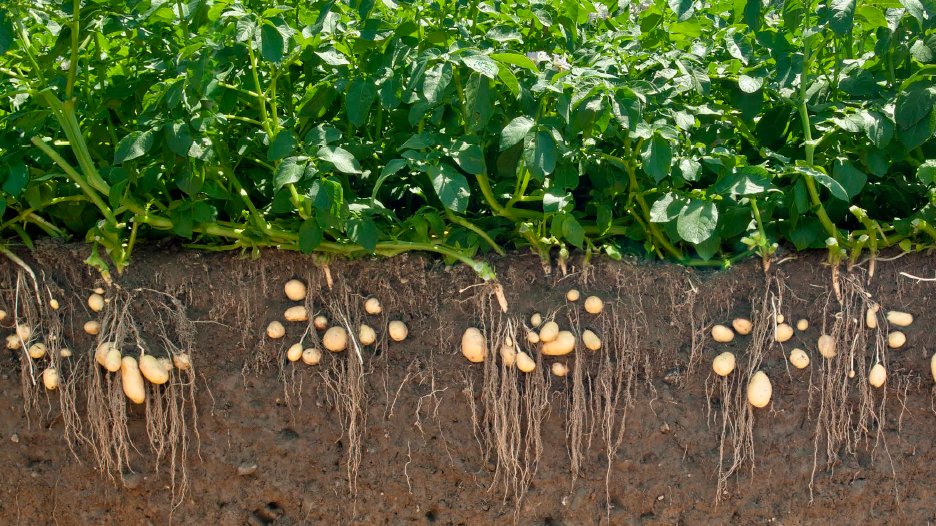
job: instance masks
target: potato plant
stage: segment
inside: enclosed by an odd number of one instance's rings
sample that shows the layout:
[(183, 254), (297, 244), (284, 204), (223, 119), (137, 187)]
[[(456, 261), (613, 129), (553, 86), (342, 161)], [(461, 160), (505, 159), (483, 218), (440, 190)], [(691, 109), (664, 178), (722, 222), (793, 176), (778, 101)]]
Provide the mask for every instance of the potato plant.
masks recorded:
[(476, 257), (508, 248), (530, 248), (548, 263), (553, 250), (563, 262), (572, 248), (617, 258), (626, 253), (664, 258), (685, 264), (724, 266), (752, 254), (769, 260), (781, 241), (797, 249), (826, 248), (833, 264), (898, 244), (906, 252), (930, 247), (936, 239), (934, 196), (936, 173), (936, 4), (931, 0), (610, 1), (548, 0), (531, 2), (325, 1), (274, 4), (252, 0), (10, 0), (0, 16), (0, 237), (30, 245), (34, 236), (73, 237), (94, 244), (89, 262), (102, 270), (125, 268), (140, 240), (174, 236), (197, 248), (251, 252), (270, 246), (337, 256), (392, 255), (411, 250), (439, 253), (449, 262), (462, 261), (489, 279), (494, 273)]

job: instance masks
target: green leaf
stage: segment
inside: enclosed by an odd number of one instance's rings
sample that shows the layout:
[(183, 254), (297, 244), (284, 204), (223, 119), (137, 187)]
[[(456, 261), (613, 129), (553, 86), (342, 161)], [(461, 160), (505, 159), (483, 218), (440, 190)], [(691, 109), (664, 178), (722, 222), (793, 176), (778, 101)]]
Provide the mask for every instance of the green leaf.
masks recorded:
[(538, 75), (539, 71), (535, 63), (530, 59), (524, 55), (513, 53), (494, 53), (490, 55), (490, 57), (500, 62), (513, 65), (527, 69)]
[(281, 130), (272, 141), (268, 150), (267, 159), (270, 161), (275, 161), (283, 158), (289, 155), (295, 151), (297, 145), (297, 141), (295, 136), (291, 130)]
[(669, 141), (658, 135), (654, 135), (650, 141), (645, 142), (641, 153), (642, 167), (645, 172), (652, 177), (655, 183), (658, 183), (668, 176), (670, 172), (672, 161), (672, 150)]
[(183, 157), (187, 156), (189, 149), (194, 141), (193, 137), (189, 131), (189, 125), (183, 122), (177, 121), (166, 125), (167, 146), (169, 150), (178, 155)]
[(875, 111), (863, 112), (864, 122), (864, 128), (867, 136), (877, 148), (882, 149), (886, 147), (890, 142), (894, 133), (894, 125), (887, 117), (880, 113)]
[(932, 159), (931, 158), (918, 167), (916, 174), (917, 179), (927, 186), (932, 185), (936, 180), (936, 160)]
[(457, 213), (463, 213), (467, 207), (468, 202), (470, 195), (467, 179), (452, 166), (444, 163), (431, 166), (429, 172), (430, 177), (434, 189), (444, 206)]
[(682, 22), (688, 20), (692, 15), (694, 11), (693, 0), (669, 0), (668, 3), (670, 8), (676, 13), (678, 22)]
[(514, 26), (506, 25), (497, 25), (488, 30), (485, 36), (488, 39), (503, 43), (503, 42), (514, 41), (518, 41), (522, 42), (522, 38), (519, 32), (515, 28)]
[(741, 61), (744, 66), (747, 66), (753, 58), (753, 48), (743, 33), (737, 32), (730, 35), (726, 35), (725, 43), (728, 51), (731, 56)]
[(543, 208), (545, 213), (554, 213), (562, 211), (572, 203), (572, 197), (570, 193), (561, 190), (557, 188), (551, 188), (543, 194)]
[(351, 240), (360, 245), (372, 255), (375, 251), (376, 245), (378, 238), (378, 231), (374, 222), (368, 217), (352, 217), (348, 219), (345, 230)]
[(400, 171), (404, 167), (408, 164), (405, 159), (393, 159), (384, 166), (379, 177), (375, 183), (372, 193), (372, 198), (376, 198), (378, 192), (381, 186), (386, 179)]
[(907, 129), (914, 125), (932, 112), (933, 106), (933, 96), (930, 90), (922, 87), (918, 87), (909, 91), (905, 91), (898, 96), (895, 111), (895, 119), (897, 124), (903, 129)]
[(754, 93), (762, 88), (764, 81), (764, 77), (753, 77), (746, 75), (741, 75), (739, 78), (739, 88), (746, 93)]
[(322, 160), (333, 164), (338, 171), (349, 174), (358, 174), (362, 173), (361, 168), (358, 162), (350, 152), (340, 147), (331, 147), (327, 146), (319, 149), (316, 155)]
[(539, 131), (535, 135), (528, 148), (524, 153), (527, 163), (527, 167), (533, 175), (541, 180), (554, 171), (558, 158), (558, 150), (551, 134), (545, 131)]
[(908, 151), (912, 151), (931, 138), (936, 130), (936, 111), (932, 111), (926, 116), (915, 124), (899, 133), (899, 137), (900, 141)]
[(238, 19), (237, 20), (235, 28), (235, 38), (237, 42), (246, 42), (251, 40), (254, 38), (256, 31), (256, 24), (252, 17), (246, 16)]
[(764, 168), (757, 166), (745, 166), (735, 170), (729, 175), (718, 181), (712, 189), (719, 193), (727, 193), (734, 196), (739, 196), (755, 195), (763, 193), (773, 188), (770, 173)]
[(848, 202), (849, 200), (848, 194), (840, 183), (823, 172), (817, 169), (807, 166), (797, 166), (793, 169), (799, 173), (810, 176), (817, 182), (827, 188), (835, 198)]
[(801, 219), (796, 228), (789, 232), (789, 238), (793, 243), (797, 250), (804, 250), (808, 248), (816, 242), (824, 232), (822, 225), (819, 219), (815, 217), (806, 217)]
[(473, 175), (485, 174), (485, 166), (482, 152), (480, 146), (476, 144), (468, 143), (462, 140), (458, 140), (452, 147), (452, 156), (460, 168), (466, 172)]
[(923, 24), (932, 19), (936, 18), (936, 6), (931, 2), (924, 3), (924, 0), (900, 0), (900, 4), (904, 6), (910, 14), (916, 18), (921, 24)]
[(13, 13), (9, 9), (0, 10), (0, 56), (6, 53), (12, 45), (14, 38), (13, 28), (11, 20), (7, 16)]
[(185, 238), (191, 239), (193, 234), (194, 226), (194, 212), (191, 201), (181, 202), (177, 201), (178, 205), (174, 208), (170, 207), (169, 212), (169, 218), (172, 224), (172, 228), (175, 233)]
[(677, 232), (684, 240), (694, 244), (699, 244), (710, 238), (714, 234), (718, 219), (718, 210), (714, 202), (691, 199), (688, 205), (680, 211), (676, 224)]
[(520, 94), (520, 86), (518, 80), (509, 67), (502, 63), (498, 62), (498, 76), (503, 83), (507, 86), (510, 91), (514, 96), (519, 98)]
[(129, 160), (135, 159), (144, 155), (148, 152), (154, 143), (155, 135), (152, 131), (134, 131), (123, 137), (118, 144), (115, 153), (113, 164), (117, 165)]
[(853, 29), (854, 21), (854, 16), (857, 0), (829, 0), (829, 26), (837, 36), (843, 36)]
[(605, 235), (612, 225), (613, 215), (612, 208), (604, 204), (598, 204), (597, 209), (596, 224), (599, 230), (599, 235)]
[(847, 160), (837, 159), (834, 164), (833, 169), (833, 178), (839, 182), (848, 195), (850, 201), (853, 201), (863, 188), (867, 181), (867, 175), (856, 168)]
[(425, 72), (423, 83), (423, 94), (429, 103), (437, 103), (442, 97), (446, 88), (452, 79), (453, 75), (453, 71), (451, 63), (446, 62), (437, 64)]
[(668, 192), (654, 202), (650, 211), (650, 221), (656, 223), (666, 223), (677, 218), (688, 203), (687, 199), (675, 193)]
[(280, 63), (283, 58), (285, 43), (283, 35), (276, 27), (269, 23), (264, 23), (261, 28), (260, 32), (261, 44), (261, 55), (265, 60), (275, 63)]
[(480, 74), (493, 80), (497, 75), (498, 69), (496, 62), (488, 56), (483, 54), (476, 53), (463, 56), (461, 59), (462, 63), (467, 67)]
[(29, 179), (29, 175), (28, 168), (22, 160), (18, 159), (9, 164), (9, 170), (2, 187), (3, 191), (15, 198), (19, 196), (28, 183)]
[(500, 147), (501, 152), (521, 142), (535, 124), (533, 120), (525, 116), (513, 118), (501, 132)]
[(298, 243), (300, 251), (304, 254), (310, 254), (319, 246), (324, 239), (324, 233), (315, 218), (310, 218), (305, 220), (299, 229), (298, 233), (299, 239)]
[(562, 223), (562, 229), (563, 237), (570, 243), (579, 249), (583, 249), (584, 237), (584, 230), (578, 221), (572, 215), (567, 215), (565, 219)]
[(342, 133), (335, 127), (322, 123), (320, 123), (309, 131), (306, 135), (304, 142), (309, 146), (324, 146), (337, 141), (341, 139)]
[(362, 127), (376, 96), (377, 92), (373, 82), (360, 78), (356, 78), (350, 84), (346, 99), (346, 106), (348, 118), (355, 127)]
[(695, 160), (689, 159), (682, 159), (678, 165), (680, 173), (683, 179), (689, 182), (694, 182), (698, 181), (701, 164)]
[(273, 175), (275, 191), (277, 191), (285, 185), (295, 183), (301, 180), (306, 168), (306, 162), (297, 157), (288, 157), (280, 162), (276, 168)]

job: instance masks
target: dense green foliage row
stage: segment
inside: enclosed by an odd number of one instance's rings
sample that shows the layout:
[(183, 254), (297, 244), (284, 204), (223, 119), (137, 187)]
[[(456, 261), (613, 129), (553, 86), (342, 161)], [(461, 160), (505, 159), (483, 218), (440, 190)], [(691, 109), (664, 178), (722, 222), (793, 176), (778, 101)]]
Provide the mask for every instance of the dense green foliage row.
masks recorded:
[(781, 240), (799, 248), (828, 248), (832, 262), (891, 245), (917, 251), (936, 241), (936, 106), (936, 3), (932, 0), (697, 0), (615, 1), (561, 0), (444, 2), (377, 0), (263, 2), (226, 0), (6, 0), (0, 12), (0, 236), (29, 243), (32, 235), (83, 236), (95, 246), (92, 265), (124, 267), (136, 241), (176, 235), (201, 248), (251, 250), (271, 246), (349, 256), (425, 249), (472, 265), (487, 278), (491, 270), (472, 261), (478, 252), (528, 246), (547, 261), (551, 250), (648, 254), (689, 264), (724, 265), (752, 253), (768, 259)]

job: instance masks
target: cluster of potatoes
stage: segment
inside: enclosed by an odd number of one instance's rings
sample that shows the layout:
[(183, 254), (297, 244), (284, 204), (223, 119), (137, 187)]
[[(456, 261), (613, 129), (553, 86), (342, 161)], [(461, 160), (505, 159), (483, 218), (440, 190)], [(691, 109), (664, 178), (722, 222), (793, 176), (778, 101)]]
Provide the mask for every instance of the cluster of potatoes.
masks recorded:
[[(772, 392), (772, 386), (765, 372), (759, 371), (753, 375), (748, 387), (748, 399), (752, 405), (759, 408), (764, 407), (769, 403)], [(742, 335), (748, 335), (753, 327), (752, 321), (743, 318), (737, 318), (732, 321), (732, 329), (722, 325), (715, 325), (710, 332), (715, 341), (725, 343), (733, 340), (736, 332)], [(723, 352), (714, 359), (712, 364), (713, 370), (718, 376), (727, 376), (734, 370), (736, 362), (734, 354), (730, 352)], [(781, 343), (790, 340), (794, 333), (793, 327), (786, 323), (783, 314), (777, 314), (774, 329), (774, 339)], [(817, 349), (824, 358), (831, 359), (837, 355), (835, 340), (830, 335), (822, 334), (817, 340)], [(885, 384), (887, 374), (886, 369), (881, 362), (874, 364), (868, 375), (868, 382), (877, 389)], [(889, 311), (886, 315), (887, 322), (892, 326), (906, 327), (913, 323), (913, 314), (897, 311)], [(803, 349), (795, 348), (790, 352), (789, 362), (798, 369), (803, 369), (809, 365), (810, 361), (809, 355)], [(906, 342), (906, 335), (900, 331), (893, 331), (888, 334), (888, 346), (895, 349), (903, 346)], [(876, 304), (866, 311), (866, 327), (873, 329), (878, 327), (877, 313), (880, 308)], [(810, 323), (805, 319), (799, 319), (796, 324), (796, 329), (802, 332), (808, 329)], [(936, 353), (931, 360), (932, 374), (936, 380)], [(849, 371), (849, 378), (854, 377), (855, 371)]]
[[(539, 343), (542, 356), (563, 356), (572, 352), (576, 344), (576, 336), (570, 331), (562, 330), (554, 320), (544, 323), (541, 313), (534, 313), (530, 318), (531, 329), (527, 334), (528, 342), (535, 345)], [(499, 353), (503, 364), (508, 367), (516, 366), (521, 372), (528, 373), (534, 371), (537, 365), (532, 357), (524, 351), (517, 348), (516, 343), (509, 335), (500, 346)], [(462, 354), (470, 361), (476, 363), (483, 362), (487, 355), (487, 346), (486, 339), (479, 329), (470, 326), (462, 336), (461, 345)], [(601, 347), (601, 341), (593, 331), (585, 330), (581, 336), (584, 344), (589, 350), (598, 351)], [(598, 315), (603, 310), (604, 304), (598, 296), (590, 296), (585, 300), (584, 307), (587, 313)], [(556, 362), (551, 365), (551, 372), (557, 376), (565, 376), (568, 372), (568, 368), (564, 363)], [(579, 290), (571, 289), (566, 296), (567, 300), (573, 303), (579, 301), (580, 295)]]
[[(329, 326), (329, 319), (322, 314), (313, 318), (312, 325), (318, 331), (323, 331), (322, 344), (328, 351), (341, 352), (348, 348), (348, 334), (345, 328), (337, 325)], [(287, 351), (287, 359), (292, 362), (300, 360), (309, 365), (317, 365), (323, 356), (321, 350), (313, 347), (303, 349), (303, 344), (299, 342), (292, 345)], [(304, 301), (307, 295), (306, 285), (301, 280), (292, 279), (285, 284), (284, 291), (288, 299), (297, 302)], [(284, 319), (288, 322), (308, 322), (308, 313), (305, 305), (295, 305), (285, 310)], [(404, 341), (408, 335), (408, 329), (402, 321), (395, 320), (388, 323), (388, 332), (393, 341)], [(365, 346), (372, 345), (376, 340), (376, 331), (368, 324), (361, 324), (358, 331), (358, 341)], [(267, 328), (266, 335), (272, 339), (284, 338), (286, 331), (284, 325), (279, 321), (271, 321)], [(382, 314), (382, 307), (378, 298), (370, 297), (364, 301), (365, 312), (370, 315)]]
[[(17, 350), (21, 348), (23, 344), (29, 342), (30, 337), (33, 336), (33, 330), (28, 324), (20, 323), (16, 325), (15, 332), (6, 337), (6, 345), (8, 349)], [(44, 386), (50, 390), (57, 389), (59, 382), (59, 373), (56, 368), (51, 366), (44, 369), (42, 377)], [(32, 359), (39, 360), (47, 356), (48, 348), (44, 343), (36, 342), (28, 346), (27, 352)], [(59, 354), (63, 357), (70, 357), (72, 354), (71, 350), (67, 348), (62, 348)], [(56, 311), (59, 307), (59, 302), (55, 299), (51, 299), (49, 304)], [(7, 315), (6, 311), (0, 309), (0, 321), (4, 320)]]
[[(123, 391), (128, 399), (134, 404), (142, 404), (145, 400), (144, 378), (152, 384), (161, 385), (168, 382), (170, 371), (174, 368), (185, 371), (191, 367), (191, 357), (185, 353), (178, 353), (173, 355), (171, 360), (167, 357), (158, 357), (142, 352), (138, 360), (132, 356), (124, 356), (115, 342), (107, 341), (100, 343), (95, 350), (94, 355), (95, 361), (109, 373), (115, 373), (120, 372)], [(100, 312), (104, 308), (106, 301), (103, 296), (104, 290), (98, 287), (88, 298), (87, 303), (90, 309), (95, 312)], [(98, 320), (89, 320), (84, 325), (84, 330), (88, 335), (96, 336), (100, 333), (101, 325)]]

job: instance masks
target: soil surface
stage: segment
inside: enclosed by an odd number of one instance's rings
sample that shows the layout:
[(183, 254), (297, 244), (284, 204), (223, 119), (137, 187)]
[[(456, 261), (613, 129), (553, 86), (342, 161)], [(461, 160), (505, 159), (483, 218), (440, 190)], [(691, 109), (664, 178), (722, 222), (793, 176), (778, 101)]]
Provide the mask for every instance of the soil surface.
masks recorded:
[[(170, 245), (136, 251), (132, 265), (108, 287), (85, 263), (87, 247), (46, 243), (19, 253), (35, 272), (42, 295), (55, 295), (62, 307), (40, 310), (43, 330), (57, 327), (74, 354), (60, 364), (63, 387), (53, 392), (41, 388), (42, 359), (29, 363), (22, 350), (2, 350), (0, 365), (0, 524), (113, 525), (187, 524), (191, 525), (408, 524), (474, 525), (699, 524), (926, 524), (936, 520), (936, 494), (932, 489), (936, 429), (930, 357), (936, 348), (934, 284), (903, 276), (934, 277), (936, 260), (921, 254), (879, 262), (869, 284), (866, 264), (841, 272), (843, 301), (837, 298), (824, 254), (807, 254), (772, 265), (766, 276), (759, 260), (748, 260), (728, 270), (691, 269), (655, 263), (599, 259), (585, 269), (578, 259), (546, 276), (538, 260), (523, 254), (491, 259), (510, 310), (501, 314), (492, 284), (483, 284), (470, 269), (416, 256), (328, 264), (332, 289), (323, 267), (298, 254), (270, 251), (253, 260), (229, 253), (192, 252)], [(128, 297), (124, 329), (136, 326), (142, 346), (158, 355), (167, 351), (158, 336), (162, 312), (183, 313), (193, 331), (188, 338), (169, 331), (179, 349), (191, 348), (194, 386), (175, 370), (169, 384), (147, 391), (163, 403), (126, 404), (115, 377), (91, 363), (98, 340), (81, 331), (85, 321), (102, 317), (88, 310), (86, 299), (95, 286), (104, 286), (110, 309)], [(564, 330), (593, 329), (604, 340), (602, 349), (549, 358), (526, 346), (540, 366), (530, 376), (502, 368), (495, 348), (485, 364), (471, 364), (459, 353), (460, 336), (469, 325), (502, 338), (509, 323), (519, 341), (533, 311), (555, 319)], [(287, 336), (276, 341), (265, 337), (265, 328), (291, 305), (282, 286), (291, 277), (308, 282), (311, 311), (354, 325), (366, 321), (381, 335), (378, 345), (342, 353), (326, 353), (319, 365), (287, 362), (286, 351), (309, 328), (307, 323), (286, 323)], [(89, 390), (119, 394), (116, 415), (125, 415), (131, 444), (126, 466), (101, 463), (115, 445), (96, 442), (89, 415)], [(34, 298), (32, 281), (7, 260), (0, 262), (0, 308), (7, 312), (2, 335), (12, 333), (13, 313), (24, 316)], [(882, 315), (893, 308), (916, 317), (899, 350), (881, 345), (889, 329)], [(782, 345), (761, 329), (776, 308), (792, 324), (806, 318), (810, 327)], [(745, 400), (746, 379), (759, 369), (772, 380), (773, 396), (769, 406), (752, 410)], [(711, 340), (710, 326), (741, 316), (755, 320), (755, 332), (722, 344)], [(711, 359), (725, 350), (736, 354), (738, 367), (725, 381), (711, 373)], [(815, 348), (818, 335), (835, 330), (840, 337), (837, 357), (824, 361)], [(155, 407), (177, 407), (186, 418), (182, 436), (152, 424), (170, 418)], [(887, 364), (887, 383), (880, 390), (867, 387), (867, 373), (878, 358)], [(383, 337), (388, 320), (404, 320), (410, 335), (401, 343)], [(187, 436), (187, 456), (155, 453), (161, 435), (177, 445)], [(879, 332), (862, 327), (868, 301), (881, 305)], [(795, 346), (807, 350), (812, 364), (798, 371), (785, 358)], [(593, 293), (606, 301), (598, 317), (582, 310), (583, 298)], [(383, 315), (366, 315), (360, 306), (369, 294), (382, 300)], [(80, 426), (61, 408), (70, 391)], [(555, 361), (571, 368), (564, 378), (549, 373)], [(575, 305), (564, 300), (570, 287), (584, 293)], [(179, 501), (181, 465), (189, 485)], [(123, 343), (124, 353), (137, 352), (131, 338)], [(195, 415), (187, 401), (194, 388)], [(122, 417), (104, 423), (116, 430)]]

